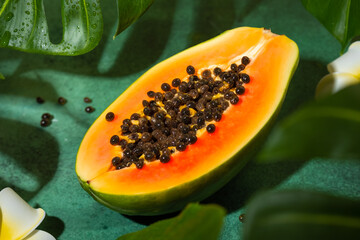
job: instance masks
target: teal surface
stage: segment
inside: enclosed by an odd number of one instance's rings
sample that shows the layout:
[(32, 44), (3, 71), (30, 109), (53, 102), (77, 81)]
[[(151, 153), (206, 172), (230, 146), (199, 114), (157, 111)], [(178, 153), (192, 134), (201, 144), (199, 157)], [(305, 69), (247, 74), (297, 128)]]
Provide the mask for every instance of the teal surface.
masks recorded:
[[(217, 35), (228, 29), (241, 26), (266, 27), (277, 33), (286, 35), (298, 44), (300, 51), (300, 61), (291, 83), (279, 119), (285, 117), (313, 97), (316, 84), (327, 72), (326, 64), (336, 58), (340, 51), (340, 44), (303, 7), (299, 1), (275, 0), (248, 0), (244, 1), (226, 0), (217, 1), (201, 0), (179, 0), (175, 1), (157, 0), (153, 5), (140, 19), (117, 38), (112, 40), (116, 27), (116, 10), (114, 1), (101, 1), (105, 17), (104, 36), (99, 46), (89, 53), (75, 57), (48, 56), (24, 53), (0, 48), (0, 72), (6, 76), (6, 80), (0, 80), (0, 189), (10, 186), (33, 206), (42, 207), (48, 215), (39, 228), (52, 233), (56, 238), (65, 240), (114, 239), (121, 235), (138, 230), (155, 221), (170, 216), (150, 217), (127, 217), (96, 203), (79, 185), (74, 169), (77, 150), (86, 131), (101, 112), (134, 81), (150, 67), (180, 51)], [(203, 202), (220, 204), (228, 210), (220, 240), (241, 239), (242, 226), (238, 219), (239, 215), (244, 212), (245, 203), (258, 191), (279, 188), (297, 188), (318, 190), (353, 198), (360, 198), (360, 165), (358, 159), (335, 161), (327, 159), (314, 159), (305, 163), (292, 162), (261, 165), (251, 162), (226, 186)], [(59, 41), (61, 32), (59, 3), (46, 1), (46, 10), (50, 13), (49, 22), (53, 41)], [(41, 116), (46, 111), (55, 116), (51, 126), (42, 129), (39, 124)], [(55, 102), (59, 96), (65, 97), (69, 102), (62, 107)], [(97, 109), (92, 113), (85, 113), (84, 108), (89, 105)], [(39, 95), (45, 99), (45, 103), (39, 105), (35, 100)], [(94, 101), (90, 104), (84, 103), (83, 97), (89, 97)], [(309, 139), (316, 140), (316, 136), (309, 136)]]

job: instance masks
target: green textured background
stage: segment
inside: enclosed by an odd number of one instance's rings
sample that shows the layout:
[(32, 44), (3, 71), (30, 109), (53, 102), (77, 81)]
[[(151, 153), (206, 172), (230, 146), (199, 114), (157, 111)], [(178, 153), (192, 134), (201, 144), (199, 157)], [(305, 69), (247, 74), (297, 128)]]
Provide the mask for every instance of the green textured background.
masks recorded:
[[(70, 240), (95, 239), (114, 239), (121, 235), (138, 230), (155, 221), (172, 215), (157, 217), (128, 217), (115, 212), (95, 202), (79, 185), (74, 169), (76, 153), (82, 138), (90, 125), (107, 106), (144, 72), (155, 64), (186, 48), (215, 36), (228, 29), (241, 26), (266, 27), (279, 34), (285, 34), (299, 45), (300, 53), (300, 61), (289, 88), (288, 94), (279, 117), (279, 120), (294, 111), (305, 102), (313, 98), (315, 86), (321, 77), (327, 73), (326, 64), (336, 58), (340, 51), (340, 44), (303, 7), (299, 1), (277, 0), (248, 0), (244, 1), (226, 0), (179, 0), (175, 1), (157, 0), (149, 10), (134, 24), (113, 41), (111, 36), (115, 33), (117, 15), (114, 1), (101, 1), (104, 15), (104, 36), (99, 46), (89, 53), (75, 57), (46, 56), (19, 52), (0, 48), (0, 71), (6, 76), (6, 80), (0, 81), (0, 189), (10, 186), (32, 205), (43, 208), (48, 215), (39, 228), (52, 233), (57, 239)], [(241, 239), (242, 226), (237, 217), (243, 212), (246, 201), (258, 191), (266, 189), (283, 188), (300, 188), (320, 190), (354, 198), (360, 198), (360, 165), (358, 159), (335, 161), (324, 159), (314, 159), (306, 163), (291, 162), (262, 165), (251, 162), (226, 186), (203, 202), (220, 204), (228, 210), (221, 236), (222, 240)], [(50, 35), (55, 42), (61, 38), (60, 13), (59, 1), (45, 1), (51, 28)], [(52, 125), (46, 129), (39, 126), (41, 114), (48, 111), (55, 116)], [(91, 97), (96, 111), (90, 114), (84, 112), (84, 108), (88, 105), (83, 102), (84, 97)], [(56, 105), (56, 99), (60, 96), (67, 98), (69, 102), (64, 106)], [(37, 104), (35, 100), (36, 96), (42, 96), (46, 101), (43, 105)], [(316, 141), (316, 136), (309, 135), (309, 141)]]

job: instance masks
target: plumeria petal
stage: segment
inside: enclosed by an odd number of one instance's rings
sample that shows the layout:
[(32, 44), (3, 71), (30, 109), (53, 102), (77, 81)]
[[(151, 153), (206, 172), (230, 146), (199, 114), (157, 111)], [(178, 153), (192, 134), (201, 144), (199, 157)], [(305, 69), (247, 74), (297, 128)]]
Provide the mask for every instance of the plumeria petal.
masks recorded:
[(337, 72), (348, 73), (352, 74), (358, 78), (360, 78), (360, 41), (359, 41), (352, 43), (349, 47), (348, 51), (344, 54), (330, 63), (327, 66), (329, 73)]
[(22, 240), (56, 240), (52, 235), (44, 231), (40, 230), (34, 230), (32, 233)]
[(14, 191), (10, 188), (6, 188), (0, 191), (0, 211), (1, 217), (0, 240), (16, 240), (25, 238), (28, 235), (41, 223), (45, 216), (44, 210), (40, 208), (36, 209), (33, 208), (26, 202)]
[(316, 100), (321, 98), (335, 93), (348, 86), (355, 84), (359, 84), (360, 82), (360, 78), (358, 78), (352, 74), (348, 73), (338, 72), (334, 72), (336, 73), (332, 73), (328, 74), (321, 79), (317, 86), (315, 96)]
[(333, 61), (327, 65), (328, 70), (330, 74), (323, 77), (319, 82), (317, 86), (315, 94), (315, 98), (318, 99), (333, 94), (346, 87), (351, 85), (360, 83), (360, 40), (351, 44), (347, 52)]

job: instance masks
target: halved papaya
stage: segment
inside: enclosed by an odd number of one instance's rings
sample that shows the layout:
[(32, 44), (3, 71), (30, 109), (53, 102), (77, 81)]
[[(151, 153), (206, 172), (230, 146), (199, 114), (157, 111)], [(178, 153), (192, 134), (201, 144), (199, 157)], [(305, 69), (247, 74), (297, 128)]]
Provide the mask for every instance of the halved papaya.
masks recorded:
[[(297, 45), (284, 35), (277, 35), (268, 30), (261, 28), (240, 27), (223, 33), (217, 37), (188, 49), (154, 66), (138, 79), (105, 110), (88, 130), (79, 148), (76, 164), (76, 172), (82, 187), (97, 201), (121, 213), (131, 215), (156, 215), (176, 211), (182, 208), (189, 202), (202, 200), (219, 189), (231, 179), (257, 150), (279, 110), (291, 78), (297, 66), (299, 53)], [(235, 100), (222, 112), (221, 119), (211, 119), (205, 123), (210, 127), (193, 126), (193, 122), (188, 123), (190, 127), (194, 127), (196, 140), (184, 148), (172, 147), (168, 144), (171, 154), (165, 161), (159, 160), (159, 154), (166, 150), (162, 150), (154, 160), (144, 161), (140, 151), (133, 163), (118, 165), (124, 158), (126, 147), (118, 145), (120, 139), (126, 139), (133, 145), (138, 143), (144, 133), (140, 131), (138, 137), (130, 138), (123, 128), (124, 118), (128, 120), (133, 113), (139, 114), (129, 121), (137, 122), (139, 115), (149, 120), (154, 117), (150, 114), (144, 114), (145, 108), (151, 100), (149, 91), (160, 92), (169, 91), (169, 86), (175, 86), (173, 79), (179, 78), (182, 82), (201, 81), (211, 85), (220, 78), (225, 80), (225, 76), (235, 75), (236, 86), (244, 86), (237, 94), (231, 93)], [(164, 99), (160, 98), (152, 101), (158, 108), (163, 108)], [(200, 114), (204, 109), (193, 107), (189, 116), (193, 117), (195, 112)], [(163, 118), (173, 118), (165, 111)], [(156, 145), (156, 139), (152, 136), (150, 143)], [(210, 94), (213, 98), (219, 98), (218, 94)], [(174, 90), (175, 97), (182, 92)], [(180, 112), (185, 106), (181, 106), (176, 110)], [(193, 101), (201, 97), (193, 95)], [(211, 80), (202, 80), (206, 75)], [(221, 69), (222, 75), (215, 71)], [(139, 157), (142, 163), (138, 165)], [(223, 93), (230, 91), (226, 88)], [(201, 91), (193, 86), (196, 91)], [(118, 136), (114, 141), (113, 136)]]

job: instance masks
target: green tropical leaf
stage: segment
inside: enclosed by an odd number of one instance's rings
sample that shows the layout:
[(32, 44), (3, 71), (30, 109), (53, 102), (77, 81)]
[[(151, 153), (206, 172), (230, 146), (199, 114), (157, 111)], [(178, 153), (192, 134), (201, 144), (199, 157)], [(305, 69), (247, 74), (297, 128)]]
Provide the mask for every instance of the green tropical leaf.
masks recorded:
[(44, 9), (43, 0), (4, 0), (0, 12), (0, 47), (6, 47), (28, 52), (58, 55), (77, 55), (85, 53), (91, 50), (97, 45), (101, 38), (103, 27), (102, 15), (99, 0), (62, 0), (62, 8), (63, 38), (59, 44), (54, 44), (50, 41), (46, 15)]
[(118, 240), (170, 240), (200, 240), (198, 239), (216, 240), (220, 232), (225, 214), (225, 210), (221, 207), (217, 205), (207, 204), (209, 205), (202, 205), (193, 203), (188, 205), (178, 216), (154, 223), (142, 230), (119, 237)]
[[(83, 54), (90, 51), (97, 46), (102, 36), (103, 28), (103, 22), (101, 9), (99, 0), (62, 0), (61, 12), (63, 28), (63, 33), (61, 43), (55, 44), (50, 41), (48, 25), (43, 0), (0, 0), (0, 47), (14, 49), (27, 52), (56, 55), (65, 55), (70, 56)], [(118, 25), (115, 37), (133, 23), (151, 6), (154, 0), (118, 0)]]
[(288, 190), (277, 192), (270, 192), (259, 194), (247, 205), (246, 216), (243, 231), (244, 240), (261, 240), (265, 239), (270, 240), (301, 240), (305, 239), (309, 240), (328, 239), (360, 239), (360, 202), (358, 201), (316, 192), (295, 190)]
[(360, 8), (360, 1), (348, 0), (306, 0), (301, 0), (306, 9), (319, 20), (332, 35), (341, 43), (342, 47), (342, 52), (344, 52), (346, 48), (349, 44), (352, 39), (360, 35), (360, 20), (359, 16)]
[(313, 102), (302, 108), (283, 120), (274, 128), (269, 137), (270, 141), (266, 142), (262, 150), (257, 157), (260, 162), (271, 162), (281, 160), (307, 160), (314, 157), (337, 158), (360, 158), (360, 149), (359, 145), (360, 139), (360, 84), (346, 88), (336, 94), (317, 102)]
[(118, 35), (129, 26), (133, 23), (140, 17), (144, 14), (147, 9), (151, 6), (154, 0), (135, 0), (137, 1), (131, 0), (117, 0), (118, 18), (118, 25), (114, 38)]

